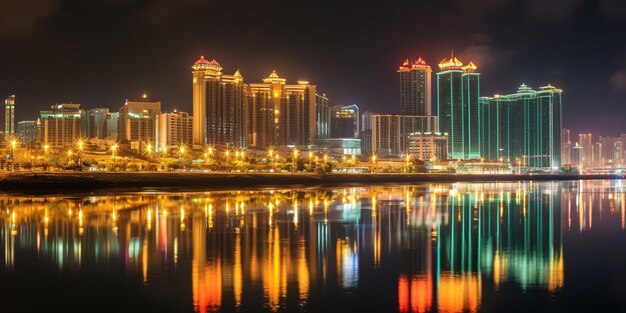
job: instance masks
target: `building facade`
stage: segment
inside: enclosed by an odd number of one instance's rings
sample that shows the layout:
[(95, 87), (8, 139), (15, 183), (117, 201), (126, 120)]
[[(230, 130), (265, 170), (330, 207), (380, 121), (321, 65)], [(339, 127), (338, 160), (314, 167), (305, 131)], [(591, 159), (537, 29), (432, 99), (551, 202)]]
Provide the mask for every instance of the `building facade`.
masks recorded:
[(26, 121), (21, 121), (17, 123), (17, 136), (21, 146), (30, 149), (35, 148), (37, 142), (38, 136), (37, 132), (38, 130), (38, 120), (28, 120)]
[(331, 112), (328, 98), (325, 93), (321, 95), (316, 95), (316, 118), (317, 138), (320, 139), (330, 138), (330, 133), (331, 131), (330, 127), (331, 123)]
[(186, 146), (188, 147), (192, 145), (193, 133), (193, 118), (188, 113), (175, 111), (170, 113), (162, 113), (159, 117), (159, 132), (160, 148), (166, 147), (166, 149), (172, 149), (181, 146)]
[[(247, 103), (245, 111), (246, 122), (245, 127), (246, 141), (248, 146), (259, 148), (264, 148), (272, 146), (300, 146), (312, 144), (319, 132), (316, 126), (319, 120), (323, 121), (324, 117), (318, 119), (317, 104), (326, 101), (316, 95), (316, 86), (306, 81), (299, 81), (294, 85), (286, 84), (286, 80), (273, 71), (267, 78), (263, 79), (263, 83), (252, 83), (248, 85)], [(323, 103), (319, 108), (323, 109)]]
[(432, 77), (432, 68), (420, 57), (414, 62), (410, 62), (407, 58), (397, 71), (399, 77), (400, 103), (401, 115), (422, 116), (428, 116), (432, 115)]
[(41, 133), (41, 139), (42, 145), (46, 145), (52, 148), (60, 148), (71, 147), (75, 140), (84, 135), (82, 118), (85, 112), (80, 108), (80, 104), (59, 104), (51, 106), (51, 111), (40, 111)]
[(5, 138), (9, 138), (15, 136), (15, 120), (14, 116), (15, 112), (15, 95), (10, 95), (5, 101), (5, 118), (4, 122), (5, 122), (4, 134)]
[(522, 83), (515, 94), (505, 95), (499, 95), (481, 98), (481, 145), (482, 157), (488, 160), (508, 162), (515, 165), (556, 170), (561, 166), (562, 126), (562, 100), (562, 90), (550, 85), (534, 90)]
[(105, 139), (108, 137), (108, 126), (107, 120), (111, 118), (111, 113), (109, 112), (109, 108), (94, 108), (86, 111), (85, 126), (85, 133), (86, 137), (90, 138)]
[(359, 107), (355, 104), (351, 105), (343, 106), (334, 106), (330, 108), (331, 131), (330, 132), (331, 138), (359, 138)]
[(567, 164), (571, 164), (571, 151), (572, 147), (571, 136), (571, 131), (568, 129), (562, 129), (561, 142), (561, 162), (563, 165)]
[(447, 159), (448, 137), (446, 133), (433, 132), (427, 133), (421, 133), (413, 133), (408, 136), (407, 151), (413, 158), (425, 161), (443, 160)]
[(371, 128), (371, 153), (385, 157), (394, 157), (404, 155), (406, 151), (408, 136), (413, 133), (417, 133), (438, 132), (438, 122), (436, 116), (410, 116), (386, 114), (371, 114), (371, 121), (369, 121)]
[(593, 166), (593, 138), (591, 133), (580, 133), (579, 136), (580, 154), (581, 152), (579, 163), (584, 168), (589, 168)]
[(124, 105), (119, 109), (118, 128), (118, 140), (123, 147), (140, 153), (145, 148), (147, 144), (151, 144), (156, 147), (158, 143), (158, 118), (161, 112), (161, 103), (150, 101), (126, 101)]
[(480, 126), (479, 122), (480, 116), (479, 104), (480, 94), (480, 73), (476, 72), (477, 66), (471, 61), (466, 65), (453, 56), (438, 63), (441, 71), (437, 73), (437, 103), (440, 131), (448, 133), (448, 157), (455, 159), (475, 159), (481, 156), (480, 145)]
[(193, 144), (194, 148), (200, 148), (208, 144), (241, 147), (246, 145), (245, 140), (244, 125), (245, 121), (244, 112), (246, 89), (242, 76), (238, 70), (232, 75), (223, 74), (221, 65), (215, 60), (209, 61), (202, 56), (192, 67), (193, 95)]

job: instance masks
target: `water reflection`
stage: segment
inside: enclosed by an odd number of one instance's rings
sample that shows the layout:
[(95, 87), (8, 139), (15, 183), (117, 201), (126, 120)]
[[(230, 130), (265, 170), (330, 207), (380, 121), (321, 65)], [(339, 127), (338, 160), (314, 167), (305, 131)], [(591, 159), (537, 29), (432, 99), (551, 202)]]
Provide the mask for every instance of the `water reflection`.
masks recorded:
[[(479, 311), (487, 294), (492, 295), (504, 286), (513, 286), (522, 292), (531, 289), (558, 294), (565, 284), (563, 232), (588, 232), (597, 226), (625, 230), (625, 195), (620, 181), (601, 182), (457, 184), (329, 189), (147, 194), (83, 197), (25, 197), (5, 196), (0, 199), (2, 276), (17, 275), (20, 262), (46, 270), (88, 276), (95, 271), (123, 272), (120, 284), (138, 281), (145, 287), (147, 302), (174, 301), (150, 294), (152, 286), (183, 293), (189, 290), (190, 308), (198, 312), (227, 311), (289, 310), (294, 311), (324, 308), (324, 301), (348, 302), (356, 296), (362, 305), (406, 312), (439, 312)], [(181, 296), (175, 301), (187, 301)]]

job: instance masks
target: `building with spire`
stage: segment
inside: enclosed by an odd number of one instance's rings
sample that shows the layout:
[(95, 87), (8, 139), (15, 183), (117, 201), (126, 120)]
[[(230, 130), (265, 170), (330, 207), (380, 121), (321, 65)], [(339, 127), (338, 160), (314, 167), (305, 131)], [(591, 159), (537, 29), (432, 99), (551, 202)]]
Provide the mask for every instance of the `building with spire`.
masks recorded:
[(432, 88), (431, 83), (432, 70), (430, 66), (426, 64), (425, 60), (419, 57), (416, 61), (412, 62), (406, 59), (397, 71), (399, 77), (400, 97), (400, 106), (402, 115), (407, 115), (426, 116), (431, 115), (432, 109)]
[[(248, 85), (247, 94), (247, 102), (245, 112), (246, 121), (245, 126), (245, 138), (248, 146), (263, 148), (271, 146), (300, 146), (312, 144), (318, 133), (317, 124), (318, 119), (316, 110), (320, 100), (316, 95), (316, 86), (311, 84), (307, 81), (299, 81), (294, 85), (287, 84), (285, 80), (274, 71), (260, 83), (252, 83)], [(327, 104), (328, 99), (324, 97)]]
[[(561, 112), (562, 104), (561, 100), (562, 90), (550, 85), (534, 90), (522, 83), (515, 94), (503, 95), (497, 95), (481, 98), (481, 151), (485, 159), (510, 163), (516, 166), (521, 166), (556, 170), (562, 165), (562, 123)], [(591, 142), (589, 138), (588, 149), (591, 150)], [(574, 165), (573, 159), (569, 161)]]
[(244, 119), (244, 108), (246, 91), (242, 76), (238, 69), (233, 75), (223, 74), (221, 65), (214, 59), (210, 61), (201, 56), (192, 67), (193, 95), (193, 148), (201, 148), (208, 144), (241, 147), (245, 146)]
[(479, 102), (480, 96), (480, 75), (477, 71), (477, 66), (471, 61), (466, 65), (453, 55), (448, 59), (443, 59), (439, 64), (440, 72), (437, 73), (437, 103), (439, 122), (439, 131), (448, 133), (448, 157), (454, 159), (475, 159), (481, 157), (480, 146)]

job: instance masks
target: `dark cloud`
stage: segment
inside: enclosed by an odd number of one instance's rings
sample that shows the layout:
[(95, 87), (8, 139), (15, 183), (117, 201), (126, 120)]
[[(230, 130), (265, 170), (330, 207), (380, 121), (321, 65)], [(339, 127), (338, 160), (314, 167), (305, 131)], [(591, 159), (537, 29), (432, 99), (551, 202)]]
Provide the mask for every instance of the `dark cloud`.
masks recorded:
[(28, 0), (6, 1), (0, 1), (0, 36), (16, 36), (31, 32), (35, 29), (38, 23), (42, 20), (56, 13), (60, 6), (60, 0)]
[(599, 8), (601, 13), (605, 16), (609, 18), (614, 18), (621, 19), (626, 18), (626, 1), (622, 0), (601, 0)]
[(529, 13), (532, 17), (547, 18), (568, 18), (572, 17), (576, 10), (582, 2), (582, 0), (529, 0)]
[(464, 62), (472, 61), (479, 67), (481, 71), (490, 71), (511, 60), (511, 58), (515, 56), (517, 52), (513, 50), (504, 50), (497, 47), (493, 44), (491, 36), (485, 33), (477, 33), (470, 36), (472, 43), (463, 49), (459, 54), (463, 59)]

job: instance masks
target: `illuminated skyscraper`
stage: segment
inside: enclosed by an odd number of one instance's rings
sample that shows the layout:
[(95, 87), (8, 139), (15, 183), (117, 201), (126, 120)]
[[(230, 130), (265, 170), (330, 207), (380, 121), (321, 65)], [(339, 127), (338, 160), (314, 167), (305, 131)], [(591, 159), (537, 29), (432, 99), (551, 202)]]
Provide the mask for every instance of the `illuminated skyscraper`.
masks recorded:
[(28, 120), (26, 121), (21, 121), (17, 123), (17, 134), (20, 143), (22, 147), (29, 148), (34, 148), (37, 140), (38, 121), (34, 120)]
[(316, 118), (317, 138), (321, 139), (330, 138), (330, 126), (331, 116), (329, 100), (325, 93), (321, 95), (317, 94), (316, 97)]
[(485, 158), (489, 160), (510, 162), (515, 165), (544, 168), (553, 170), (561, 167), (561, 147), (562, 143), (561, 112), (561, 100), (562, 90), (549, 85), (540, 88), (536, 91), (523, 84), (514, 94), (481, 98), (481, 150)]
[(5, 127), (4, 134), (6, 138), (14, 136), (15, 132), (15, 122), (14, 118), (15, 102), (15, 95), (10, 95), (5, 101)]
[(118, 132), (118, 141), (125, 147), (141, 153), (147, 144), (151, 144), (156, 147), (158, 143), (158, 117), (161, 112), (161, 103), (148, 101), (126, 101), (124, 105), (119, 109)]
[(240, 147), (245, 147), (244, 120), (245, 87), (242, 76), (238, 70), (232, 75), (223, 74), (221, 65), (215, 60), (209, 61), (202, 56), (192, 67), (193, 89), (193, 148), (200, 148), (207, 144), (215, 144)]
[(479, 158), (481, 156), (480, 149), (479, 99), (480, 89), (480, 73), (476, 73), (477, 67), (471, 60), (466, 66), (453, 55), (451, 58), (442, 60), (439, 64), (441, 71), (437, 73), (437, 91), (438, 97), (437, 102), (439, 121), (439, 128), (441, 132), (449, 133), (448, 150), (449, 157), (454, 159), (458, 158), (465, 159)]
[(571, 151), (572, 147), (571, 138), (571, 133), (569, 129), (562, 129), (561, 144), (561, 163), (564, 164), (571, 164)]
[(358, 138), (359, 132), (359, 107), (355, 104), (345, 106), (334, 106), (330, 108), (331, 118), (331, 138)]
[(50, 111), (41, 111), (40, 116), (41, 124), (41, 140), (43, 145), (47, 145), (53, 148), (61, 148), (71, 146), (76, 138), (80, 137), (84, 134), (83, 127), (82, 118), (84, 111), (80, 109), (80, 104), (60, 104), (56, 105), (52, 105)]
[(94, 138), (103, 139), (107, 138), (107, 132), (108, 134), (107, 125), (107, 119), (111, 119), (111, 116), (108, 108), (96, 108), (87, 110), (86, 115), (86, 124), (85, 135), (90, 138)]
[(420, 57), (414, 62), (410, 62), (407, 58), (397, 71), (399, 78), (400, 96), (401, 114), (404, 115), (422, 116), (431, 115), (432, 99), (432, 89), (431, 82), (432, 68)]
[(306, 81), (300, 81), (295, 85), (286, 84), (286, 79), (279, 77), (274, 70), (267, 78), (263, 79), (263, 83), (252, 83), (248, 85), (247, 100), (245, 111), (245, 136), (248, 146), (263, 148), (270, 146), (282, 146), (293, 145), (298, 146), (311, 144), (317, 136), (318, 132), (316, 125), (317, 119), (316, 106), (319, 99), (316, 95), (316, 86)]
[(406, 150), (408, 143), (409, 135), (415, 133), (429, 133), (438, 131), (437, 116), (412, 116), (384, 114), (371, 114), (371, 153), (387, 157), (397, 157), (408, 152)]
[(192, 122), (193, 118), (186, 112), (181, 112), (175, 111), (170, 113), (161, 113), (159, 116), (159, 135), (160, 147), (166, 147), (169, 149), (176, 148), (182, 145), (189, 147), (192, 142)]
[(593, 152), (592, 133), (580, 133), (579, 136), (579, 141), (581, 149), (581, 154), (580, 163), (583, 168), (590, 168), (593, 164)]

